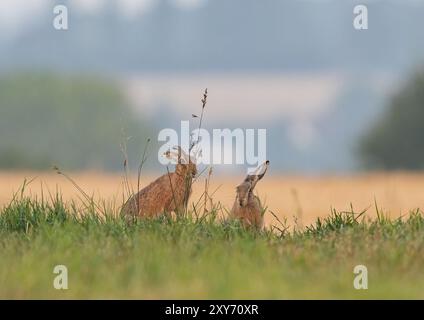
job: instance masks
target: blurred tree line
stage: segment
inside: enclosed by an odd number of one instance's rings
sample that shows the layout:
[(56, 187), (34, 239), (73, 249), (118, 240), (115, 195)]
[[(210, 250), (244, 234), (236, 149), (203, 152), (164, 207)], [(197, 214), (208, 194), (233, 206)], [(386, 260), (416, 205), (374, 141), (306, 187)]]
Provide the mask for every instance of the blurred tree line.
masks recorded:
[(403, 169), (420, 170), (424, 169), (424, 70), (415, 73), (391, 99), (385, 112), (377, 121), (370, 131), (363, 136), (360, 146), (362, 158), (366, 167), (374, 169)]
[[(133, 135), (135, 140), (142, 145), (152, 130), (131, 108), (117, 84), (112, 81), (92, 76), (63, 76), (48, 74), (20, 73), (0, 77), (0, 168), (14, 168), (47, 169), (54, 165), (68, 169), (118, 169), (122, 167), (122, 156), (120, 145), (127, 135)], [(140, 146), (130, 154), (133, 158), (140, 153)]]

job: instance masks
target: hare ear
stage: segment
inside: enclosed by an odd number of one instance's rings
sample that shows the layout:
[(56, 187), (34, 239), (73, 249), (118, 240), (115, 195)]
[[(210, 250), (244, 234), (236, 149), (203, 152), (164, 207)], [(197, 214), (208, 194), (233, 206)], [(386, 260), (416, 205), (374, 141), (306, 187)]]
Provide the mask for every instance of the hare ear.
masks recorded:
[(191, 163), (197, 164), (198, 159), (202, 157), (202, 149), (200, 145), (199, 144), (195, 144), (191, 150), (190, 153), (190, 159), (189, 159)]
[(267, 171), (269, 165), (269, 161), (267, 159), (267, 161), (257, 168), (250, 174), (249, 173), (245, 180), (246, 181), (250, 181), (252, 186), (251, 189), (253, 190), (256, 185), (257, 182), (262, 179)]
[(256, 171), (255, 169), (255, 173), (257, 176), (259, 181), (260, 180), (264, 177), (264, 176), (268, 169), (269, 165), (269, 160), (267, 160), (261, 166), (260, 165)]
[(189, 164), (190, 160), (186, 152), (179, 146), (174, 146), (173, 149), (174, 151), (175, 149), (178, 155), (179, 163), (188, 164)]

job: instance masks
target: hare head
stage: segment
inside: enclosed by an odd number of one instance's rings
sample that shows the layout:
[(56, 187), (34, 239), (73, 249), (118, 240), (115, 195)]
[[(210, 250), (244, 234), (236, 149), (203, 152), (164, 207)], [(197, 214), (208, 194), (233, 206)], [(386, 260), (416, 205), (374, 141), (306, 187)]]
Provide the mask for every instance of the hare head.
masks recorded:
[(180, 146), (175, 146), (172, 150), (168, 150), (165, 154), (166, 157), (171, 160), (175, 161), (176, 165), (175, 172), (180, 175), (189, 176), (194, 178), (197, 173), (197, 166), (194, 157), (189, 157)]
[(258, 181), (262, 179), (264, 176), (267, 170), (269, 165), (269, 161), (266, 161), (253, 172), (246, 177), (242, 184), (241, 184), (236, 188), (237, 198), (239, 205), (243, 207), (247, 205), (249, 197), (252, 193)]
[(239, 205), (243, 207), (247, 205), (248, 201), (248, 197), (250, 192), (251, 192), (251, 183), (246, 181), (236, 187), (237, 199), (239, 203)]

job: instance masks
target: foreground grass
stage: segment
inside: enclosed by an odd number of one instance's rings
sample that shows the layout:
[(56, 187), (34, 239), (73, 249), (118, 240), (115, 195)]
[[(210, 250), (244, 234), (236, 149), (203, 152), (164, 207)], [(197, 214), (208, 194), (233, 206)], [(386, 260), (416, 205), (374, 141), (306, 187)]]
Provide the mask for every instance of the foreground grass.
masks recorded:
[[(214, 216), (204, 219), (185, 218), (173, 220), (138, 221), (130, 226), (118, 218), (107, 217), (101, 220), (92, 207), (84, 210), (85, 214), (77, 218), (77, 209), (71, 205), (66, 205), (58, 197), (48, 202), (33, 200), (22, 196), (0, 211), (0, 298), (128, 298), (157, 299), (250, 298), (255, 299), (320, 298), (424, 298), (424, 216), (418, 211), (398, 220), (389, 220), (380, 214), (375, 220), (349, 213), (332, 212), (330, 216), (303, 230), (285, 233), (267, 231), (256, 233), (244, 230), (236, 223), (219, 222)], [(69, 276), (69, 290), (55, 290), (53, 286), (53, 268), (57, 265), (67, 265)], [(354, 267), (360, 264), (368, 266), (369, 290), (353, 289)]]

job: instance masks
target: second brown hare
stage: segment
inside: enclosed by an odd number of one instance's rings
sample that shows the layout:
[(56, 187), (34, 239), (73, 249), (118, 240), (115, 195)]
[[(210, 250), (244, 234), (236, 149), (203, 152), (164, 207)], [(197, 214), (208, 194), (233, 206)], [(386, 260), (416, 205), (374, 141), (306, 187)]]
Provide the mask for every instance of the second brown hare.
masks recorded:
[(263, 214), (263, 210), (260, 200), (253, 192), (257, 182), (263, 178), (269, 166), (269, 161), (267, 161), (257, 168), (252, 174), (248, 174), (244, 181), (236, 188), (236, 198), (231, 213), (231, 217), (240, 220), (243, 226), (247, 228), (262, 229), (264, 223)]

